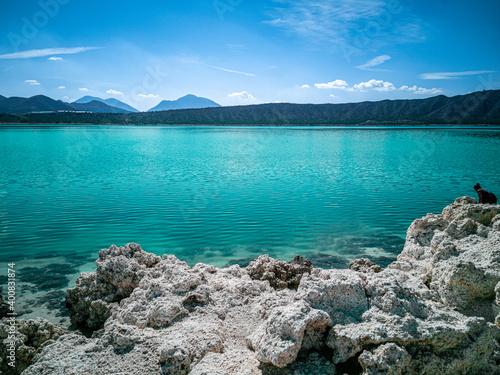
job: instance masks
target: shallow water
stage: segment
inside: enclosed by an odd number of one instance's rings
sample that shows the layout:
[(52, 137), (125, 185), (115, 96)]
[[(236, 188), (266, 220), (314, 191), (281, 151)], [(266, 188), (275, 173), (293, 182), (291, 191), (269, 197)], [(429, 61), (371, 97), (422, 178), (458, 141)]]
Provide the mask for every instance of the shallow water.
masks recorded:
[[(91, 270), (100, 248), (136, 242), (149, 252), (174, 254), (191, 265), (201, 262), (222, 266), (235, 263), (244, 264), (264, 253), (289, 261), (297, 254), (310, 257), (317, 266), (343, 267), (356, 257), (367, 256), (385, 266), (402, 250), (407, 228), (413, 220), (430, 212), (439, 213), (458, 196), (475, 195), (472, 185), (480, 181), (488, 190), (499, 191), (500, 129), (420, 128), (349, 128), (137, 126), (0, 126), (0, 262), (16, 261), (23, 282), (42, 293), (62, 289), (82, 270)], [(34, 273), (32, 263), (44, 269)], [(45, 281), (49, 274), (54, 276), (52, 284)]]

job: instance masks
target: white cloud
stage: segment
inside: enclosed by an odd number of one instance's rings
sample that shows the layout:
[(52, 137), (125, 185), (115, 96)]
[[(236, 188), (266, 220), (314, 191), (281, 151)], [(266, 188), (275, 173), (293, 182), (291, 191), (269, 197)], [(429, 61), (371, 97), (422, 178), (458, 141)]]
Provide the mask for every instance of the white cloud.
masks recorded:
[[(411, 92), (415, 94), (429, 95), (430, 94), (438, 94), (443, 92), (443, 90), (439, 88), (426, 88), (415, 86), (409, 86), (407, 85), (401, 86), (398, 90), (393, 83), (381, 80), (372, 79), (366, 82), (361, 82), (350, 87), (348, 86), (347, 82), (339, 79), (332, 82), (319, 84), (315, 84), (315, 87), (322, 89), (341, 89), (350, 92), (359, 92), (376, 91), (381, 92), (404, 91)], [(338, 96), (333, 95), (329, 96), (334, 98)]]
[(64, 59), (60, 57), (53, 57), (55, 56), (51, 57), (47, 60), (56, 61), (61, 61)]
[(110, 89), (106, 91), (107, 94), (118, 95), (125, 95), (122, 92), (111, 89)]
[(338, 96), (331, 94), (330, 97), (335, 98), (340, 98)]
[(402, 86), (399, 90), (412, 92), (416, 94), (425, 94), (423, 95), (432, 94), (436, 94), (441, 93), (444, 91), (442, 89), (434, 88), (429, 89), (421, 87), (418, 87), (415, 85), (411, 87), (404, 85), (406, 86)]
[(73, 54), (85, 52), (91, 50), (99, 49), (101, 47), (76, 47), (74, 48), (51, 48), (34, 50), (30, 50), (8, 54), (4, 54), (0, 55), (0, 59), (21, 59), (43, 57), (52, 55), (67, 54)]
[(67, 96), (64, 96), (62, 99), (66, 101), (69, 101), (71, 99)]
[(233, 98), (235, 98), (239, 100), (248, 100), (252, 101), (257, 100), (252, 95), (245, 91), (242, 92), (229, 94), (228, 93), (228, 97)]
[(86, 88), (85, 88), (79, 88), (79, 91), (83, 91), (86, 92), (90, 90)]
[(353, 86), (353, 89), (357, 91), (364, 91), (373, 90), (383, 92), (393, 91), (396, 90), (395, 86), (391, 83), (386, 81), (371, 79), (373, 80), (371, 80), (367, 82), (362, 82)]
[(64, 86), (59, 86), (58, 89), (66, 89), (66, 87)]
[(255, 76), (255, 74), (238, 71), (228, 69), (220, 67), (210, 65), (206, 65), (212, 68), (227, 72), (234, 73), (247, 76)]
[(319, 83), (315, 84), (315, 87), (322, 89), (346, 89), (348, 85), (346, 81), (338, 79), (334, 81), (327, 83)]
[(306, 89), (306, 88), (310, 88), (311, 87), (307, 84), (305, 84), (301, 86), (301, 88)]
[(25, 80), (25, 82), (31, 85), (42, 85), (36, 80)]
[(370, 69), (381, 64), (390, 59), (391, 59), (391, 57), (387, 55), (382, 55), (374, 58), (366, 63), (362, 65), (356, 66), (357, 69), (366, 70), (376, 70), (381, 71), (378, 69)]
[(494, 73), (497, 71), (465, 71), (463, 72), (451, 72), (429, 73), (425, 73), (420, 75), (420, 78), (430, 80), (436, 80), (453, 79), (464, 76), (478, 75), (483, 74), (490, 73)]
[(138, 97), (145, 98), (159, 98), (159, 95), (150, 94), (144, 95), (146, 94), (137, 94)]

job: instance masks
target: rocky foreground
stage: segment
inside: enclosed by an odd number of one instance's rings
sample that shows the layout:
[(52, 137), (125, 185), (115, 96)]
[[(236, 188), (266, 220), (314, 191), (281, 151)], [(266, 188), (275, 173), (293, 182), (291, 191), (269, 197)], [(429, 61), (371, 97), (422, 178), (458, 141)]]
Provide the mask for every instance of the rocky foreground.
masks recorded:
[(263, 255), (243, 269), (236, 265), (222, 270), (202, 263), (192, 267), (170, 255), (158, 256), (145, 252), (136, 243), (121, 247), (112, 246), (99, 252), (96, 271), (82, 274), (73, 289), (69, 289), (66, 300), (73, 324), (87, 334), (65, 331), (41, 319), (17, 322), (17, 370), (10, 369), (6, 361), (6, 339), (9, 325), (5, 318), (0, 324), (0, 373), (37, 375), (82, 374), (190, 374), (194, 375), (255, 374), (500, 374), (500, 206), (478, 205), (472, 197), (462, 197), (446, 208), (441, 215), (430, 214), (413, 222), (408, 231), (405, 246), (397, 261), (383, 269), (365, 259), (357, 260), (344, 270), (314, 268), (309, 261), (298, 256), (291, 262), (278, 261)]

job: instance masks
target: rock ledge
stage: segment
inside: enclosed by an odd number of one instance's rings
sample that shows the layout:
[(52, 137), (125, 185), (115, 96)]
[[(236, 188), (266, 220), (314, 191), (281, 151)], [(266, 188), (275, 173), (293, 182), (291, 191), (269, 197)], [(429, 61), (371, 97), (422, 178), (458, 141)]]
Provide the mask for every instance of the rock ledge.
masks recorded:
[(158, 256), (144, 252), (139, 245), (113, 246), (100, 252), (95, 271), (81, 275), (73, 289), (68, 290), (67, 301), (73, 324), (93, 330), (94, 334), (89, 338), (75, 332), (55, 333), (47, 336), (51, 341), (41, 347), (24, 375), (101, 374), (121, 373), (134, 374), (336, 374), (500, 374), (500, 207), (492, 205), (478, 205), (472, 197), (462, 197), (446, 208), (441, 215), (430, 214), (413, 222), (408, 231), (404, 249), (396, 261), (383, 270), (366, 259), (356, 261), (346, 270), (314, 268), (306, 259), (299, 257), (288, 263), (262, 255), (245, 269), (236, 265), (222, 270), (202, 263), (192, 267), (170, 255)]

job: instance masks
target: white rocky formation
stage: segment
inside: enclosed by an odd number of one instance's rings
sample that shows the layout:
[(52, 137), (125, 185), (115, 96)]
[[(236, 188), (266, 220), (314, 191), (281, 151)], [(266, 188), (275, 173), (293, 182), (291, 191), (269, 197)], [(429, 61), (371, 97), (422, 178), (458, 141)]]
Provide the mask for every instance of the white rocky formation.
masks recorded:
[(454, 374), (500, 374), (500, 207), (491, 205), (478, 205), (473, 198), (463, 197), (444, 209), (442, 215), (430, 214), (414, 222), (409, 228), (405, 246), (397, 261), (383, 270), (367, 260), (355, 261), (349, 270), (317, 269), (300, 256), (288, 263), (261, 256), (246, 268), (235, 266), (223, 269), (203, 264), (192, 267), (172, 256), (166, 255), (161, 258), (145, 252), (136, 244), (119, 247), (113, 246), (100, 252), (96, 271), (80, 275), (75, 288), (68, 290), (67, 302), (73, 323), (94, 330), (92, 339), (75, 332), (63, 335), (55, 342), (45, 346), (33, 365), (24, 371), (24, 375), (101, 374), (250, 374)]

